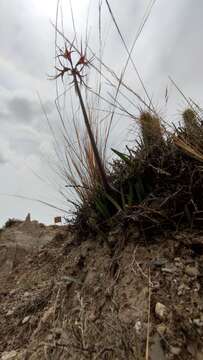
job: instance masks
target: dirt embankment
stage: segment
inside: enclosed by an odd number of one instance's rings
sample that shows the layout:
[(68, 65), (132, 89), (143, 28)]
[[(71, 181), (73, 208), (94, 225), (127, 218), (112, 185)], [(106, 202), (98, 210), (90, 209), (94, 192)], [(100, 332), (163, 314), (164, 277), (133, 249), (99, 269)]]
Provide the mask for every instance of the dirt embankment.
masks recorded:
[[(20, 223), (2, 231), (0, 240), (1, 274), (0, 303), (0, 354), (2, 360), (15, 359), (30, 360), (47, 359), (93, 359), (144, 359), (159, 360), (172, 359), (203, 360), (203, 232), (195, 231), (187, 231), (160, 236), (147, 243), (142, 239), (135, 244), (131, 238), (116, 251), (112, 251), (112, 245), (121, 240), (120, 230), (105, 238), (89, 239), (82, 242), (76, 240), (71, 227), (45, 227), (35, 222), (30, 224)], [(105, 241), (109, 238), (111, 246)]]

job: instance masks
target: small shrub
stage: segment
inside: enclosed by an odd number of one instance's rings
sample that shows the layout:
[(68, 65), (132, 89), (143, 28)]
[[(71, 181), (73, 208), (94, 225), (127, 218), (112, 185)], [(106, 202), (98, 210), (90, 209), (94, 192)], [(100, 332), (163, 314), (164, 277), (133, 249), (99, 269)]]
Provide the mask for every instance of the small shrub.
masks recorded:
[(22, 222), (21, 220), (13, 218), (9, 218), (6, 222), (4, 226), (4, 228), (8, 228), (13, 226), (21, 224)]

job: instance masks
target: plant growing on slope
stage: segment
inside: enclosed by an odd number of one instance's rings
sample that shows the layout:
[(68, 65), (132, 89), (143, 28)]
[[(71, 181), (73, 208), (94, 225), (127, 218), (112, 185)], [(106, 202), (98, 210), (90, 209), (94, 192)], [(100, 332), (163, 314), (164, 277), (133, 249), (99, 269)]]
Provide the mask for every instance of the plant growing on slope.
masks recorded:
[[(203, 160), (202, 149), (203, 143), (199, 135), (202, 131), (199, 119), (192, 110), (186, 110), (183, 115), (185, 126), (175, 130), (175, 134), (168, 133), (163, 125), (163, 120), (157, 113), (132, 58), (133, 47), (129, 50), (108, 1), (106, 2), (112, 19), (127, 53), (127, 61), (119, 76), (93, 52), (86, 40), (85, 51), (79, 50), (76, 40), (72, 41), (65, 37), (64, 32), (56, 29), (65, 43), (64, 50), (60, 49), (57, 57), (60, 66), (56, 66), (57, 74), (54, 79), (61, 78), (63, 82), (66, 75), (70, 82), (69, 87), (74, 88), (79, 107), (82, 112), (85, 126), (85, 135), (81, 138), (81, 128), (76, 119), (79, 113), (78, 109), (72, 111), (74, 129), (76, 136), (76, 144), (72, 142), (71, 136), (64, 125), (64, 138), (67, 146), (66, 151), (66, 165), (63, 170), (65, 178), (69, 180), (68, 187), (73, 187), (78, 194), (81, 201), (76, 215), (78, 224), (83, 217), (83, 224), (103, 224), (122, 214), (124, 218), (133, 219), (148, 229), (170, 223), (174, 226), (178, 222), (186, 218), (192, 220), (191, 214), (195, 208), (201, 211), (201, 204), (197, 196), (198, 191), (201, 187), (202, 177), (198, 162)], [(104, 154), (107, 148), (107, 142), (113, 119), (117, 114), (128, 117), (134, 121), (136, 120), (141, 130), (141, 142), (137, 147), (134, 143), (132, 148), (126, 147), (126, 153), (112, 149), (117, 157), (113, 164), (111, 173), (106, 166)], [(89, 96), (93, 94), (100, 103), (111, 106), (111, 112), (109, 112), (110, 124), (105, 134), (103, 151), (99, 146), (101, 122), (98, 121), (95, 128), (95, 115), (94, 110), (90, 111)], [(138, 77), (145, 94), (145, 99), (138, 94), (127, 83), (124, 76), (129, 61), (132, 65)], [(95, 71), (100, 80), (98, 89), (94, 90), (88, 83), (88, 75), (90, 69)], [(108, 93), (109, 98), (101, 92), (101, 86), (104, 80), (114, 91), (114, 95)], [(88, 61), (87, 50), (92, 56)], [(145, 108), (140, 112), (140, 105)], [(138, 99), (139, 105), (135, 105)], [(194, 186), (192, 183), (195, 177)], [(193, 208), (191, 212), (191, 204)]]

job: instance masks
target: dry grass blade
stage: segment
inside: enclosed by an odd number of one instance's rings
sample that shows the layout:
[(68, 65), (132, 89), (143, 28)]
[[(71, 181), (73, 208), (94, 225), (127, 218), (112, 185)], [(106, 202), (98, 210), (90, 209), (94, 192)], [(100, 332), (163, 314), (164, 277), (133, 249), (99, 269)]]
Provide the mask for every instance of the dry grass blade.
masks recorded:
[(198, 111), (196, 110), (196, 106), (193, 105), (195, 105), (193, 101), (191, 101), (189, 97), (188, 99), (187, 97), (177, 84), (169, 75), (169, 79), (174, 86), (184, 99), (188, 105), (191, 110), (192, 108), (192, 110), (196, 115), (199, 120), (200, 120), (200, 117)]
[(175, 145), (180, 149), (186, 154), (191, 157), (201, 162), (203, 162), (203, 154), (199, 152), (199, 151), (192, 147), (192, 145), (188, 144), (184, 139), (178, 138), (175, 135), (173, 140)]
[(0, 196), (13, 197), (25, 200), (30, 200), (34, 202), (37, 202), (41, 204), (55, 209), (65, 213), (69, 215), (70, 215), (70, 211), (67, 211), (67, 210), (60, 207), (58, 207), (55, 205), (45, 201), (37, 199), (38, 198), (32, 198), (20, 195), (12, 194), (0, 194)]
[[(99, 65), (99, 67), (92, 63), (91, 64), (91, 68), (95, 70), (101, 77), (104, 80), (109, 84), (114, 87), (117, 88), (118, 84), (117, 86), (110, 80), (110, 76), (115, 80), (117, 84), (120, 82), (123, 87), (132, 95), (136, 97), (138, 101), (142, 103), (148, 110), (154, 112), (156, 115), (156, 112), (152, 106), (151, 105), (151, 99), (148, 95), (149, 104), (137, 93), (124, 82), (121, 77), (117, 75), (114, 71), (101, 60), (91, 48), (89, 44), (87, 44), (87, 47), (94, 59), (98, 61)], [(73, 47), (74, 51), (79, 54), (79, 50), (77, 48), (65, 35), (60, 29), (56, 27), (56, 25), (52, 23), (53, 26), (55, 30), (64, 40), (66, 42), (71, 46)], [(107, 74), (103, 73), (105, 72), (101, 70), (101, 65), (107, 72)], [(101, 96), (97, 91), (97, 96), (103, 98), (101, 99), (105, 98)], [(111, 102), (111, 106), (113, 107), (116, 105), (112, 103)], [(89, 90), (94, 92), (93, 88)], [(107, 98), (105, 101), (108, 102)]]
[[(79, 110), (75, 111), (72, 105), (72, 126), (70, 131), (63, 130), (64, 132), (63, 136), (65, 147), (65, 156), (64, 163), (61, 174), (66, 184), (66, 189), (74, 192), (77, 196), (79, 203), (85, 203), (89, 201), (91, 195), (100, 182), (99, 177), (98, 170), (91, 144), (86, 130), (81, 124)], [(108, 126), (103, 126), (103, 131), (102, 129), (96, 112), (90, 110), (90, 105), (88, 108), (88, 116), (90, 123), (101, 159), (104, 169), (106, 166), (106, 152), (105, 150), (108, 139), (107, 135), (108, 133)]]
[[(116, 102), (123, 79), (129, 63), (129, 61), (132, 61), (132, 57), (131, 57), (137, 41), (143, 30), (151, 13), (152, 9), (156, 2), (156, 0), (153, 0), (149, 5), (149, 7), (147, 8), (143, 19), (136, 35), (135, 36), (132, 46), (128, 54), (128, 56), (122, 72), (119, 79), (116, 91), (115, 99), (115, 103)], [(111, 121), (113, 120), (114, 112), (112, 114)]]
[[(149, 101), (150, 102), (151, 102), (150, 98), (143, 81), (135, 64), (131, 56), (131, 51), (133, 50), (134, 46), (132, 48), (130, 52), (128, 48), (128, 47), (124, 38), (121, 32), (119, 27), (112, 10), (108, 0), (105, 0), (106, 3), (110, 14), (115, 25), (122, 42), (130, 60), (135, 71), (142, 86), (147, 97)], [(136, 38), (135, 41), (136, 43)]]

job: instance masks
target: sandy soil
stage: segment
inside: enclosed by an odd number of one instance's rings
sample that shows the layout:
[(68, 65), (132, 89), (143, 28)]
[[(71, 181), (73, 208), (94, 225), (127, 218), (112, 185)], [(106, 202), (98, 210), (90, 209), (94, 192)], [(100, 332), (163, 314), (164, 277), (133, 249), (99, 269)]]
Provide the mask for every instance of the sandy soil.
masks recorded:
[[(121, 242), (119, 230), (114, 233), (114, 242), (121, 244), (113, 251), (107, 240), (112, 238), (112, 233), (105, 238), (99, 237), (80, 242), (75, 236), (71, 227), (42, 227), (39, 233), (39, 224), (35, 223), (30, 231), (28, 225), (16, 225), (1, 232), (0, 245), (1, 266), (0, 271), (2, 275), (0, 293), (0, 354), (2, 360), (15, 359), (33, 360), (44, 359), (93, 359), (144, 359), (159, 360), (172, 359), (203, 360), (203, 232), (197, 230), (169, 234), (152, 239), (147, 243), (142, 239), (136, 242), (130, 238), (125, 242)], [(18, 255), (11, 256), (15, 243), (22, 248)], [(7, 247), (7, 257), (4, 251), (8, 235), (13, 246)], [(10, 257), (12, 265), (6, 269), (4, 260)], [(24, 233), (21, 242), (19, 232)]]

